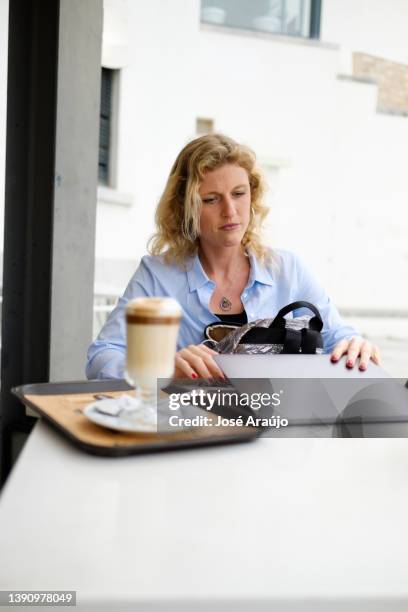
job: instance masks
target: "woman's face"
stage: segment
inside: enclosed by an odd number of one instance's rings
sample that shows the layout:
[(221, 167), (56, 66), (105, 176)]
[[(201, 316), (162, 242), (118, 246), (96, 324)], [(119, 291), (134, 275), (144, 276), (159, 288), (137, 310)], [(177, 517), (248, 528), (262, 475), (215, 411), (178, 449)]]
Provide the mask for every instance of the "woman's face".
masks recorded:
[(236, 246), (240, 244), (248, 226), (250, 219), (251, 193), (247, 171), (242, 167), (231, 164), (227, 164), (206, 173), (198, 191), (202, 201), (200, 220), (200, 241), (202, 246), (209, 246), (215, 248)]

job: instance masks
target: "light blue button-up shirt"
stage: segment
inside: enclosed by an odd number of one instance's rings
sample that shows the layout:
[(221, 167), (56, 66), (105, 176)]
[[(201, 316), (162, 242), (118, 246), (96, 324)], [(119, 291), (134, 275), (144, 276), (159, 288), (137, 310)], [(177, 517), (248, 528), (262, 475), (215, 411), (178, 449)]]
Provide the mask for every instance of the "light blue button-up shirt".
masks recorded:
[[(191, 258), (184, 267), (173, 264), (164, 263), (160, 257), (145, 255), (123, 294), (95, 341), (91, 345), (88, 351), (88, 360), (86, 370), (87, 377), (92, 379), (119, 378), (124, 376), (126, 344), (126, 335), (124, 309), (127, 302), (133, 298), (147, 296), (168, 296), (177, 299), (182, 308), (183, 314), (178, 337), (178, 350), (190, 344), (200, 344), (204, 339), (203, 331), (207, 325), (220, 320), (208, 307), (215, 285), (208, 277), (203, 269), (198, 256)], [(242, 293), (241, 298), (249, 321), (275, 316), (280, 309), (288, 304), (297, 300), (309, 301), (319, 309), (324, 323), (322, 333), (325, 352), (330, 352), (339, 340), (358, 335), (355, 329), (343, 323), (338, 312), (325, 291), (311, 272), (293, 251), (274, 250), (276, 264), (262, 265), (253, 254), (249, 253), (250, 265), (250, 273), (248, 282)], [(301, 309), (294, 312), (294, 317), (311, 313), (307, 310)]]

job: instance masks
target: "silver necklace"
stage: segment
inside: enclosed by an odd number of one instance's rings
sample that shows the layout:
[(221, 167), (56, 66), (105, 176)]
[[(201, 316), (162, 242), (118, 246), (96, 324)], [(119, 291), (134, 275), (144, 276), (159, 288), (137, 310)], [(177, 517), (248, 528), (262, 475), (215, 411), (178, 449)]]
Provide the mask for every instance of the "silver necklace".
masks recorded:
[(223, 296), (220, 301), (219, 304), (220, 308), (224, 311), (230, 311), (232, 306), (232, 304), (230, 300), (227, 297)]
[[(219, 302), (219, 307), (220, 307), (222, 311), (227, 312), (231, 310), (232, 308), (232, 302), (224, 295), (223, 294)], [(227, 289), (230, 288), (229, 286)]]
[[(232, 302), (224, 295), (223, 294), (219, 302), (219, 307), (220, 307), (222, 311), (226, 312), (231, 310), (232, 306)], [(230, 289), (232, 285), (231, 285), (226, 289), (228, 290)]]

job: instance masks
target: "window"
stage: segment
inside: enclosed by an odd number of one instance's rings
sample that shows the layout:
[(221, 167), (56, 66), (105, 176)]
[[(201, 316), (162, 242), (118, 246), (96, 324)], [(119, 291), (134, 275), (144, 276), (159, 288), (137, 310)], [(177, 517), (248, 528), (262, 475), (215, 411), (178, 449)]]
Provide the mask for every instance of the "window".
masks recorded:
[(101, 88), (100, 119), (99, 136), (98, 180), (100, 184), (107, 186), (113, 186), (113, 149), (115, 130), (114, 120), (115, 92), (116, 74), (118, 71), (102, 67)]
[(320, 32), (320, 22), (321, 0), (201, 0), (201, 21), (205, 23), (284, 35), (308, 38), (319, 38)]

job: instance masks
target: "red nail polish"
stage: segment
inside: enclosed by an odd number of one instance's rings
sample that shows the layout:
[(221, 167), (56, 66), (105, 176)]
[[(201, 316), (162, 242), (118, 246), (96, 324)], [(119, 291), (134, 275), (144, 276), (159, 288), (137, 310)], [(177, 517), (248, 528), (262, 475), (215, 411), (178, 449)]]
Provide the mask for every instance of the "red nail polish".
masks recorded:
[(338, 357), (334, 355), (331, 357), (331, 361), (335, 362), (338, 361)]
[(347, 360), (346, 364), (348, 368), (349, 367), (352, 367), (353, 365), (353, 361), (351, 360)]
[(359, 366), (359, 368), (360, 370), (365, 371), (367, 369), (366, 365), (362, 364)]
[(191, 374), (191, 378), (196, 379), (198, 378), (198, 374), (194, 372)]

